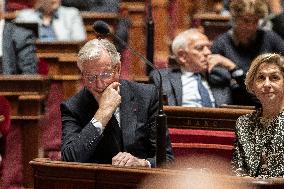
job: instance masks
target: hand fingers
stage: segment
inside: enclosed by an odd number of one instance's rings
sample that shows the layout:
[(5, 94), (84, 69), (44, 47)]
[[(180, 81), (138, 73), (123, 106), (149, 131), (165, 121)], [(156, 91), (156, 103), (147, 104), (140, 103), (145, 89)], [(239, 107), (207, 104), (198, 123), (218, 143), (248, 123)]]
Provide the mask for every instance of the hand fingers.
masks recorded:
[(126, 166), (127, 162), (132, 158), (132, 155), (128, 154), (130, 155), (125, 155), (121, 160), (118, 165), (119, 166)]
[(130, 154), (125, 152), (119, 152), (117, 155), (112, 158), (112, 165), (121, 166), (125, 166), (125, 165), (131, 157), (134, 157)]
[(122, 152), (120, 152), (112, 158), (112, 165), (117, 165), (117, 163), (119, 159), (120, 155), (121, 157)]
[(112, 88), (113, 89), (118, 90), (118, 86), (121, 84), (118, 82), (115, 82), (111, 83), (108, 87), (108, 88)]

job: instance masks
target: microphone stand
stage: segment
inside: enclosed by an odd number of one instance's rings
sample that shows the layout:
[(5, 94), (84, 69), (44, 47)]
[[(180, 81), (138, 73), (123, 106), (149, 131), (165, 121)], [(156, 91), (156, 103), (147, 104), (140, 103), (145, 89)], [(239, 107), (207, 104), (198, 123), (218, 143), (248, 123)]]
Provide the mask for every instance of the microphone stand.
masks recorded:
[(133, 48), (129, 46), (120, 38), (116, 35), (110, 32), (111, 35), (125, 46), (135, 55), (143, 59), (146, 64), (158, 72), (160, 81), (158, 90), (159, 104), (158, 116), (156, 117), (157, 129), (156, 135), (157, 133), (156, 142), (156, 163), (157, 167), (164, 167), (166, 164), (166, 141), (167, 121), (167, 117), (163, 109), (163, 97), (162, 82), (162, 78), (161, 74), (157, 68), (148, 60), (141, 54), (133, 49)]
[[(148, 4), (147, 24), (147, 41), (146, 56), (147, 60), (148, 60), (153, 63), (154, 61), (154, 23), (152, 15), (152, 5), (151, 0), (148, 0)], [(148, 65), (147, 64), (146, 70), (147, 76), (152, 70), (152, 68)]]
[[(166, 163), (166, 141), (167, 121), (167, 117), (163, 109), (163, 97), (162, 82), (162, 78), (161, 74), (157, 69), (159, 76), (160, 80), (159, 87), (159, 109), (158, 114), (156, 118), (157, 126), (156, 151), (156, 161), (157, 167), (163, 167)], [(154, 58), (153, 60), (154, 54), (154, 23), (152, 15), (152, 1), (148, 0), (148, 4), (147, 25), (147, 52), (146, 56), (147, 58), (150, 62), (154, 62)], [(151, 69), (156, 69), (147, 64), (147, 76), (153, 70)]]

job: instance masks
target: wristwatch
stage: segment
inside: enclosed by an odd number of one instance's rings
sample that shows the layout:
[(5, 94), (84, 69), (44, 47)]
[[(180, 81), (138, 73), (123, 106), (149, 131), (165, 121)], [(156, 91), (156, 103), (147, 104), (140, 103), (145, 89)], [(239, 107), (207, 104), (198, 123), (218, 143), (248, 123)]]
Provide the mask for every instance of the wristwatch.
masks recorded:
[(240, 68), (237, 66), (235, 68), (229, 71), (231, 74), (232, 78), (236, 78), (240, 77), (244, 75), (244, 71)]

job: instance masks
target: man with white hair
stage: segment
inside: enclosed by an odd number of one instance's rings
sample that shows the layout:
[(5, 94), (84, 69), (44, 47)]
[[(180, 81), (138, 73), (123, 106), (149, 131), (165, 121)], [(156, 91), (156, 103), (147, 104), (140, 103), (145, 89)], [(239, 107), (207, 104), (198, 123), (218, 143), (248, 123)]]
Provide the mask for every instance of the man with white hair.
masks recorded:
[(0, 0), (0, 41), (3, 45), (0, 45), (0, 60), (1, 58), (0, 65), (0, 73), (7, 74), (33, 74), (37, 73), (37, 66), (38, 60), (36, 55), (35, 38), (34, 34), (31, 31), (18, 26), (10, 22), (4, 20), (5, 6), (5, 0)]
[[(229, 70), (233, 71), (236, 66), (229, 59), (217, 54), (212, 54), (210, 49), (211, 44), (207, 37), (197, 29), (189, 29), (177, 35), (174, 39), (172, 45), (172, 50), (176, 64), (168, 68), (159, 70), (161, 71), (163, 82), (163, 89), (164, 93), (167, 97), (168, 105), (199, 107), (215, 107), (224, 104), (231, 104), (231, 93), (230, 89), (231, 75), (226, 71)], [(157, 86), (159, 83), (159, 77), (157, 72), (155, 69), (150, 75), (150, 80), (154, 82)], [(214, 72), (214, 77), (210, 74)], [(215, 68), (218, 64), (218, 69)]]
[[(61, 104), (62, 130), (62, 144), (61, 149), (62, 155), (62, 159), (66, 161), (85, 162), (91, 162), (116, 165), (117, 166), (131, 166), (156, 167), (156, 161), (155, 155), (156, 151), (156, 121), (155, 117), (158, 111), (158, 102), (157, 91), (154, 85), (137, 83), (132, 81), (119, 80), (121, 67), (120, 56), (113, 44), (105, 39), (94, 39), (85, 44), (78, 54), (78, 67), (81, 71), (84, 87), (80, 92)], [(168, 161), (172, 161), (173, 157), (172, 148), (167, 134), (166, 156)]]

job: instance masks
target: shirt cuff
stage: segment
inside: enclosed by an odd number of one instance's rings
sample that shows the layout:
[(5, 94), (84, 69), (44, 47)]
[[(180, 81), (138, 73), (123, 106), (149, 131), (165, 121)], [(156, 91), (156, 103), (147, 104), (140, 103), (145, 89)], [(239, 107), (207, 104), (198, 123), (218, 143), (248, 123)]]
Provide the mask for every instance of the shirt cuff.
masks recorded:
[(149, 168), (151, 168), (151, 164), (150, 161), (149, 161), (145, 159), (146, 163), (147, 163)]
[(102, 134), (104, 129), (102, 126), (102, 123), (98, 121), (95, 117), (93, 117), (90, 122), (91, 122), (92, 125), (99, 130), (99, 133)]

